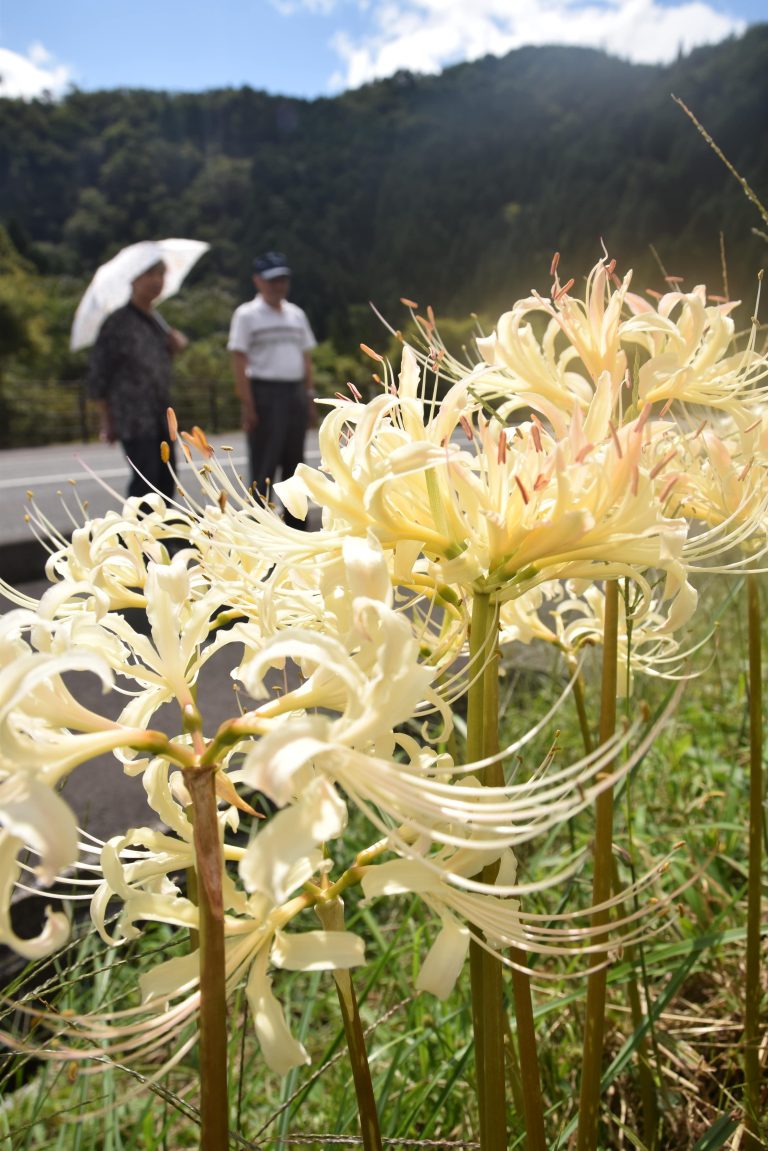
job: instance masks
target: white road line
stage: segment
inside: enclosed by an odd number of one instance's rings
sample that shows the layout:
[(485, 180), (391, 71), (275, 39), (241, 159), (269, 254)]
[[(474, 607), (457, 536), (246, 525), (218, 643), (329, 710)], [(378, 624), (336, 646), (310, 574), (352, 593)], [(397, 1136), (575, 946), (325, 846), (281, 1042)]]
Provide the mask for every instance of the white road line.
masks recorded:
[[(88, 482), (98, 483), (98, 479), (109, 479), (125, 477), (127, 473), (127, 464), (119, 468), (94, 468), (90, 471), (76, 468), (69, 472), (30, 476), (14, 477), (0, 480), (0, 490), (8, 490), (18, 488), (35, 490), (45, 486), (68, 484), (74, 480), (78, 486)], [(244, 466), (247, 462), (246, 457), (226, 455), (222, 461), (227, 465)], [(319, 458), (319, 454), (310, 452), (306, 457), (308, 462), (315, 463)]]
[[(11, 489), (16, 487), (34, 490), (42, 486), (49, 486), (53, 484), (69, 484), (71, 480), (87, 482), (97, 482), (88, 471), (74, 469), (70, 472), (43, 476), (16, 477), (7, 479), (0, 479), (0, 489)], [(105, 479), (118, 477), (125, 474), (125, 468), (112, 468), (108, 469), (99, 469), (95, 474), (100, 478)]]

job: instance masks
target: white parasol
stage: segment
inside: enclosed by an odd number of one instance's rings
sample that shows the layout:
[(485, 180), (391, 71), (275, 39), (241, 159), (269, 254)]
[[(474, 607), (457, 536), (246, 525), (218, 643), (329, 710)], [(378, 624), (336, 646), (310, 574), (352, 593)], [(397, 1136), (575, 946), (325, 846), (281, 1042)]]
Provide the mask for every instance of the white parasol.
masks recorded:
[(73, 351), (93, 345), (105, 318), (130, 300), (133, 280), (161, 261), (166, 265), (164, 287), (158, 299), (162, 300), (176, 293), (186, 276), (197, 261), (211, 246), (206, 242), (179, 238), (171, 238), (158, 241), (142, 241), (126, 247), (97, 270), (78, 306), (71, 331), (70, 347)]

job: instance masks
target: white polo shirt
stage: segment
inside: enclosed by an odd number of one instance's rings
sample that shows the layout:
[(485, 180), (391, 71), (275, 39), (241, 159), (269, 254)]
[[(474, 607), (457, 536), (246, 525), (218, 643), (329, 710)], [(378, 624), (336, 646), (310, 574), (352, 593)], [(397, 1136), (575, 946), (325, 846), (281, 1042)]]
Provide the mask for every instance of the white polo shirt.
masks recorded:
[(227, 346), (229, 350), (243, 353), (247, 356), (246, 373), (248, 378), (286, 381), (304, 378), (304, 354), (317, 345), (306, 316), (301, 308), (289, 301), (283, 301), (279, 310), (269, 306), (258, 293), (254, 299), (239, 306), (233, 314)]

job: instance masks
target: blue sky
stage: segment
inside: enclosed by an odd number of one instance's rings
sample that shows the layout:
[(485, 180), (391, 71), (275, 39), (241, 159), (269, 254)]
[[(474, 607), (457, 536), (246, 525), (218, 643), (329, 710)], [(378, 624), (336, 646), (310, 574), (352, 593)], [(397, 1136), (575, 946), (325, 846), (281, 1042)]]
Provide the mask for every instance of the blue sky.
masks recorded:
[(85, 90), (122, 86), (194, 91), (247, 84), (274, 93), (308, 97), (327, 96), (403, 69), (433, 73), (450, 64), (491, 53), (500, 55), (524, 44), (563, 43), (597, 46), (637, 62), (664, 62), (700, 44), (716, 42), (756, 22), (768, 20), (768, 0), (129, 0), (0, 0), (0, 94), (34, 96), (46, 89), (59, 95), (73, 84)]

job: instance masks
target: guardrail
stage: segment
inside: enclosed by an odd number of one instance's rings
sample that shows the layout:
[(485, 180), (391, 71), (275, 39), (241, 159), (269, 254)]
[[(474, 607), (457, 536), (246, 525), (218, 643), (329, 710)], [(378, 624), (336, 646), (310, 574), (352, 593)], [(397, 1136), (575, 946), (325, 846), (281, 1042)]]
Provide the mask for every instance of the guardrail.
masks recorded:
[[(50, 380), (10, 380), (6, 378), (0, 391), (0, 448), (40, 446), (51, 443), (88, 442), (98, 438), (98, 415), (96, 406), (87, 396), (84, 379), (62, 381)], [(173, 389), (173, 402), (180, 427), (187, 428), (196, 424), (213, 434), (238, 428), (240, 421), (239, 403), (231, 380), (192, 379), (176, 378)]]

